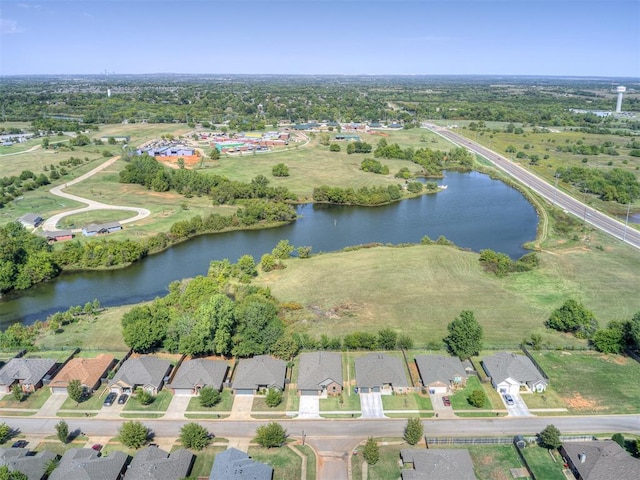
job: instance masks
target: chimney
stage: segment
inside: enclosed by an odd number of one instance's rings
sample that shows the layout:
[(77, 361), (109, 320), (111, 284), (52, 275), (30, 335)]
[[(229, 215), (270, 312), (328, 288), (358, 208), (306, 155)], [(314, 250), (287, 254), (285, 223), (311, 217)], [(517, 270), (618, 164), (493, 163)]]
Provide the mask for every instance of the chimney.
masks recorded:
[(587, 453), (583, 452), (578, 455), (578, 459), (580, 460), (580, 463), (585, 463), (586, 459), (586, 454)]

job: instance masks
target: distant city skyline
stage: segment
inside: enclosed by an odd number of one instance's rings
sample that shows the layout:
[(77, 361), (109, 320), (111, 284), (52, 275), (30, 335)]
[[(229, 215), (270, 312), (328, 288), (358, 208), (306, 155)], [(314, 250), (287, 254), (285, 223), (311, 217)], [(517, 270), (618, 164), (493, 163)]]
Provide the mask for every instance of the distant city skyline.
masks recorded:
[(245, 0), (121, 0), (29, 1), (3, 0), (0, 10), (0, 75), (69, 74), (140, 74), (167, 73), (220, 74), (427, 75), (494, 75), (517, 76), (640, 77), (640, 2), (625, 0), (412, 0), (296, 0)]

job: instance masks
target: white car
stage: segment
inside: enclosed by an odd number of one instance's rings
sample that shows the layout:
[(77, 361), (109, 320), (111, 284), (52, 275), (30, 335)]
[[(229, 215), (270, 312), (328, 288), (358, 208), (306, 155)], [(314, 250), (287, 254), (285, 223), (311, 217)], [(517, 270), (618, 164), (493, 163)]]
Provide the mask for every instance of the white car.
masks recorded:
[(515, 402), (514, 401), (513, 397), (509, 394), (503, 394), (503, 397), (507, 405), (514, 405)]

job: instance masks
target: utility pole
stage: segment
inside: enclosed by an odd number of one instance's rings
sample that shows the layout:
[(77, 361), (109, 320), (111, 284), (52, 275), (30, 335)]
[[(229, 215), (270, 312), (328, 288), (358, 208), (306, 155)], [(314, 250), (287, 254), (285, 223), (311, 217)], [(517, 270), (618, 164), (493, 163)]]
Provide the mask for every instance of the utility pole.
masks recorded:
[(630, 211), (631, 199), (629, 199), (627, 211), (625, 224), (623, 236), (623, 242), (626, 241), (626, 236), (628, 225)]

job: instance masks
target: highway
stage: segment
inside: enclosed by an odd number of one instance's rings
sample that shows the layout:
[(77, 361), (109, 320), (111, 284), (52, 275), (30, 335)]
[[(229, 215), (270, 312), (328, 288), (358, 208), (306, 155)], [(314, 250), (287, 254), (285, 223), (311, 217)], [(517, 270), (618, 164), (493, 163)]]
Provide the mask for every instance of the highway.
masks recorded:
[(624, 222), (619, 221), (604, 214), (558, 189), (514, 162), (483, 146), (453, 132), (447, 128), (423, 122), (422, 127), (430, 130), (457, 145), (466, 148), (475, 153), (480, 155), (488, 160), (500, 169), (553, 204), (596, 228), (615, 237), (640, 250), (640, 232), (631, 226), (626, 226)]

